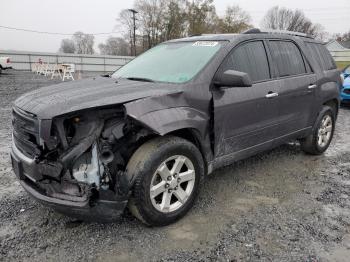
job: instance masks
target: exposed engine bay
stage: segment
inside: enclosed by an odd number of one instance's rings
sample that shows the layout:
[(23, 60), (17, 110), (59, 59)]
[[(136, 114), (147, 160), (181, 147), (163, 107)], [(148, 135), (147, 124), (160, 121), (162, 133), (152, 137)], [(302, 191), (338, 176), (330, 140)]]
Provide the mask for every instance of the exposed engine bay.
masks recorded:
[[(52, 120), (49, 137), (44, 138), (40, 133), (40, 125), (35, 118), (18, 109), (14, 109), (13, 116), (14, 131), (13, 135), (16, 148), (28, 157), (35, 160), (31, 167), (33, 171), (24, 173), (23, 177), (26, 182), (46, 196), (74, 202), (84, 202), (89, 201), (90, 206), (94, 199), (111, 202), (128, 199), (129, 195), (129, 188), (132, 182), (132, 177), (127, 177), (126, 166), (130, 157), (145, 137), (152, 135), (151, 133), (132, 119), (125, 117), (123, 108), (113, 109), (106, 108), (91, 112), (80, 112), (59, 117)], [(33, 147), (28, 149), (29, 145)]]

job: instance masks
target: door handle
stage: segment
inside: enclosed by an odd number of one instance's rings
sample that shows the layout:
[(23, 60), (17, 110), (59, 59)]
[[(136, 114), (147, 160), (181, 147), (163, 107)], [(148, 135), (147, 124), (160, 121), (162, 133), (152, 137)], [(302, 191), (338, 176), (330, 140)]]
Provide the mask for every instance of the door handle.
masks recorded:
[(315, 84), (311, 84), (313, 85), (309, 85), (308, 88), (309, 89), (314, 89), (318, 86)]
[(275, 92), (270, 92), (264, 96), (267, 98), (270, 98), (277, 97), (279, 94)]

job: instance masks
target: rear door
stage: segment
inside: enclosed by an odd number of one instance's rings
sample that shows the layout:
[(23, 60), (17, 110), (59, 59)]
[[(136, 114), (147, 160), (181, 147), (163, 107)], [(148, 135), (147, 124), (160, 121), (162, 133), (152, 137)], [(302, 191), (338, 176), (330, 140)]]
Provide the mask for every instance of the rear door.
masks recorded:
[(278, 99), (279, 101), (279, 114), (280, 127), (278, 131), (280, 136), (284, 136), (296, 132), (301, 131), (312, 125), (313, 105), (315, 98), (315, 92), (317, 88), (316, 80), (316, 76), (312, 71), (300, 49), (295, 42), (287, 40), (269, 40), (269, 48), (280, 88)]
[(251, 148), (270, 142), (276, 135), (275, 131), (278, 126), (278, 101), (274, 94), (278, 94), (279, 90), (279, 82), (271, 80), (271, 76), (267, 53), (264, 42), (259, 40), (253, 40), (255, 41), (245, 42), (234, 48), (221, 65), (217, 73), (219, 74), (229, 69), (248, 73), (253, 82), (252, 87), (233, 87), (222, 89), (217, 87), (213, 91), (214, 115), (215, 151), (215, 156), (221, 156)]

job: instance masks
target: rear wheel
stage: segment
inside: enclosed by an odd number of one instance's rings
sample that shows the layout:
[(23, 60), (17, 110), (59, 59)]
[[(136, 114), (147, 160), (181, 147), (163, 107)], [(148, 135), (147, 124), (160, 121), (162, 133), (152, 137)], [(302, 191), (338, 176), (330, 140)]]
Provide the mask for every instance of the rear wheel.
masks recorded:
[(181, 138), (169, 136), (165, 137), (157, 138), (146, 143), (137, 150), (129, 161), (127, 169), (129, 175), (135, 178), (133, 193), (128, 206), (133, 215), (148, 225), (157, 226), (167, 225), (174, 222), (185, 215), (193, 205), (199, 189), (199, 183), (204, 170), (202, 157), (198, 149), (191, 143)]
[(311, 135), (305, 138), (300, 141), (302, 150), (307, 153), (315, 155), (319, 155), (326, 151), (330, 144), (333, 137), (335, 125), (335, 112), (333, 108), (328, 106), (324, 106), (320, 113), (320, 117), (318, 119), (315, 127)]

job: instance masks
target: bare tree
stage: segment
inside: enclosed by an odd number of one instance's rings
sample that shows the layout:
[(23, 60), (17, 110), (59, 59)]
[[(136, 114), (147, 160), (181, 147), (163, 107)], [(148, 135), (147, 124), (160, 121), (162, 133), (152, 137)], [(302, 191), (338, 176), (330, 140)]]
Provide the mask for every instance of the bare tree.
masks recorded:
[(308, 18), (305, 15), (301, 10), (292, 10), (285, 8), (276, 6), (268, 10), (262, 21), (261, 25), (263, 28), (270, 29), (286, 30), (305, 33), (315, 37), (322, 36), (323, 31), (323, 27), (319, 24), (312, 23), (312, 21)]
[(187, 33), (190, 35), (205, 33), (215, 33), (217, 28), (218, 17), (216, 13), (215, 7), (212, 0), (194, 0), (191, 2), (187, 2), (187, 16), (188, 26)]
[[(132, 14), (129, 10), (125, 9), (120, 12), (117, 19), (116, 18), (117, 22), (116, 28), (117, 28), (122, 31), (122, 34), (124, 38), (130, 45), (130, 54), (134, 53), (133, 52), (133, 43), (132, 45), (133, 37), (133, 28), (134, 26), (133, 21)], [(138, 20), (136, 20), (136, 24), (138, 28)]]
[(220, 32), (221, 33), (238, 33), (248, 29), (251, 27), (250, 22), (251, 19), (248, 13), (241, 9), (239, 6), (234, 5), (232, 6), (228, 6), (226, 9), (224, 17), (221, 18), (219, 22)]
[(186, 0), (169, 0), (167, 4), (167, 11), (164, 17), (165, 21), (165, 36), (166, 40), (172, 39), (179, 38), (186, 36), (186, 19), (184, 19), (186, 16)]
[(75, 33), (74, 34), (72, 38), (72, 39), (75, 45), (76, 51), (76, 53), (81, 54), (94, 54), (94, 48), (93, 50), (94, 40), (94, 36), (89, 34), (84, 34), (83, 32), (79, 31)]
[(117, 37), (109, 37), (106, 41), (106, 43), (104, 44), (102, 43), (98, 45), (101, 54), (108, 55), (129, 55), (129, 48), (128, 44), (123, 38)]
[(134, 5), (136, 10), (138, 10), (138, 19), (140, 23), (139, 26), (139, 30), (147, 39), (148, 48), (149, 48), (165, 40), (164, 33), (163, 35), (165, 26), (164, 21), (167, 9), (167, 1), (161, 0), (136, 0)]
[[(205, 33), (233, 33), (242, 31), (250, 27), (250, 18), (248, 14), (237, 6), (229, 6), (226, 11), (224, 17), (220, 18), (216, 13), (215, 6), (212, 0), (135, 0), (134, 4), (134, 8), (137, 12), (137, 50), (141, 52), (161, 42), (172, 39), (184, 37), (190, 35)], [(131, 14), (128, 10), (124, 10), (119, 15), (117, 20), (118, 24), (117, 26), (121, 28), (127, 41), (131, 44), (133, 27), (133, 22)]]
[(75, 53), (76, 50), (75, 47), (74, 41), (70, 39), (62, 39), (61, 44), (59, 51), (59, 52), (68, 53)]
[(343, 34), (335, 34), (335, 39), (337, 39), (339, 41), (349, 41), (350, 39), (350, 29), (349, 31)]

